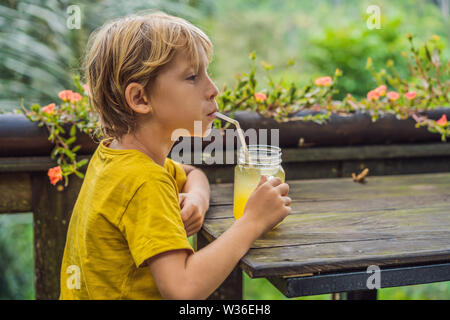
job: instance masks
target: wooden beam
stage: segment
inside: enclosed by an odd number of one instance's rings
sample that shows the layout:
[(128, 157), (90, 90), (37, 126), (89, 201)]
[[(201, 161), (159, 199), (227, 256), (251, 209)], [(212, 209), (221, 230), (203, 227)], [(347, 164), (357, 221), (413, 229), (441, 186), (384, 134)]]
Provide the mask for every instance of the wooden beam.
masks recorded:
[(0, 173), (0, 213), (16, 213), (31, 212), (31, 186), (30, 173)]
[(82, 183), (81, 179), (75, 176), (70, 178), (70, 182), (68, 187), (62, 191), (59, 191), (50, 183), (46, 173), (33, 173), (31, 176), (32, 190), (33, 194), (32, 199), (32, 203), (34, 234), (34, 257), (35, 279), (35, 296), (37, 300), (58, 299), (60, 292), (60, 277), (62, 260), (65, 244), (67, 231), (72, 211)]

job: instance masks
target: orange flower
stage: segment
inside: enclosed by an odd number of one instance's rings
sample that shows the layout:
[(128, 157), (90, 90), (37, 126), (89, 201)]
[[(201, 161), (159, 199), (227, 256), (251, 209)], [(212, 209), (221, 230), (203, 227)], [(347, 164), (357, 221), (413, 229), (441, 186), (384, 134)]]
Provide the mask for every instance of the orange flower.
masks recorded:
[(374, 89), (377, 93), (378, 91), (379, 96), (384, 96), (386, 92), (387, 87), (384, 85), (382, 85), (380, 86), (375, 89)]
[(48, 174), (51, 184), (54, 185), (63, 178), (60, 165), (55, 167), (51, 168), (48, 170)]
[(267, 98), (267, 96), (263, 93), (256, 93), (254, 94), (256, 101), (261, 102), (265, 101)]
[(367, 94), (367, 99), (370, 100), (375, 100), (375, 101), (379, 99), (380, 95), (379, 91), (378, 91), (376, 89), (369, 91)]
[(70, 100), (73, 104), (74, 103), (81, 100), (82, 98), (82, 97), (79, 93), (73, 92), (72, 93), (72, 94), (70, 98)]
[(60, 92), (59, 92), (58, 96), (61, 100), (66, 101), (72, 100), (71, 99), (73, 92), (70, 90), (64, 90)]
[(332, 78), (330, 76), (326, 76), (324, 77), (320, 77), (316, 79), (315, 80), (315, 84), (318, 86), (327, 86), (331, 85), (332, 81)]
[(54, 104), (56, 103), (52, 103), (46, 106), (42, 107), (42, 111), (48, 114), (52, 114), (56, 105)]
[(387, 97), (391, 100), (394, 101), (398, 99), (399, 99), (400, 95), (397, 92), (391, 91), (387, 93)]
[(443, 126), (447, 124), (447, 119), (446, 114), (443, 114), (441, 118), (439, 120), (438, 119), (436, 123), (439, 125)]
[(405, 93), (404, 96), (406, 98), (409, 100), (413, 100), (416, 96), (417, 95), (416, 91), (410, 91), (412, 92)]

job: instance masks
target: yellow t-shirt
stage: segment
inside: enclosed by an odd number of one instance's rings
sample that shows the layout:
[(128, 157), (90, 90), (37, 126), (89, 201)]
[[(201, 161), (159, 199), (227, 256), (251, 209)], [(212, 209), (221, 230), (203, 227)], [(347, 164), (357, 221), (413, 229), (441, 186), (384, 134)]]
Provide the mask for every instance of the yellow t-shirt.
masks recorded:
[(186, 175), (180, 163), (167, 158), (163, 168), (145, 154), (136, 150), (118, 150), (107, 147), (110, 141), (103, 139), (90, 160), (82, 186), (73, 210), (68, 230), (61, 270), (60, 287), (61, 285), (60, 299), (162, 299), (148, 266), (142, 265), (145, 260), (155, 255), (169, 250), (182, 249), (194, 251), (188, 240), (182, 221), (178, 195), (186, 181)]

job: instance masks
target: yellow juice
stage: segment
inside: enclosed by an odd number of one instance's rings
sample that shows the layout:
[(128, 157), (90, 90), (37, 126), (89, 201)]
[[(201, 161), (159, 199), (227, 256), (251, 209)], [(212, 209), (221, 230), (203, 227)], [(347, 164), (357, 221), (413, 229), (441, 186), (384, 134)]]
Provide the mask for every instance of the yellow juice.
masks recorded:
[(239, 164), (235, 166), (234, 187), (234, 200), (233, 213), (236, 220), (242, 217), (248, 199), (253, 191), (254, 191), (260, 180), (261, 175), (265, 175), (270, 178), (270, 176), (276, 177), (280, 178), (284, 183), (285, 179), (285, 173), (281, 165), (260, 167), (250, 167), (243, 165)]

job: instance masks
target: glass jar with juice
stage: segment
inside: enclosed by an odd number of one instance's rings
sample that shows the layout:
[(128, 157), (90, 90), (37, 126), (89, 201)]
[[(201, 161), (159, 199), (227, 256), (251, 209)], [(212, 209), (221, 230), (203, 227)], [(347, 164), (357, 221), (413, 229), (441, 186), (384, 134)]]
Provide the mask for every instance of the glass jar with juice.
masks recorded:
[(235, 166), (234, 187), (234, 201), (233, 212), (235, 219), (241, 218), (244, 213), (245, 206), (249, 197), (260, 181), (261, 175), (265, 175), (269, 178), (276, 177), (280, 178), (283, 183), (285, 180), (285, 173), (281, 165), (281, 149), (275, 146), (263, 145), (248, 145), (248, 153), (247, 157), (242, 147), (238, 151), (237, 165)]

